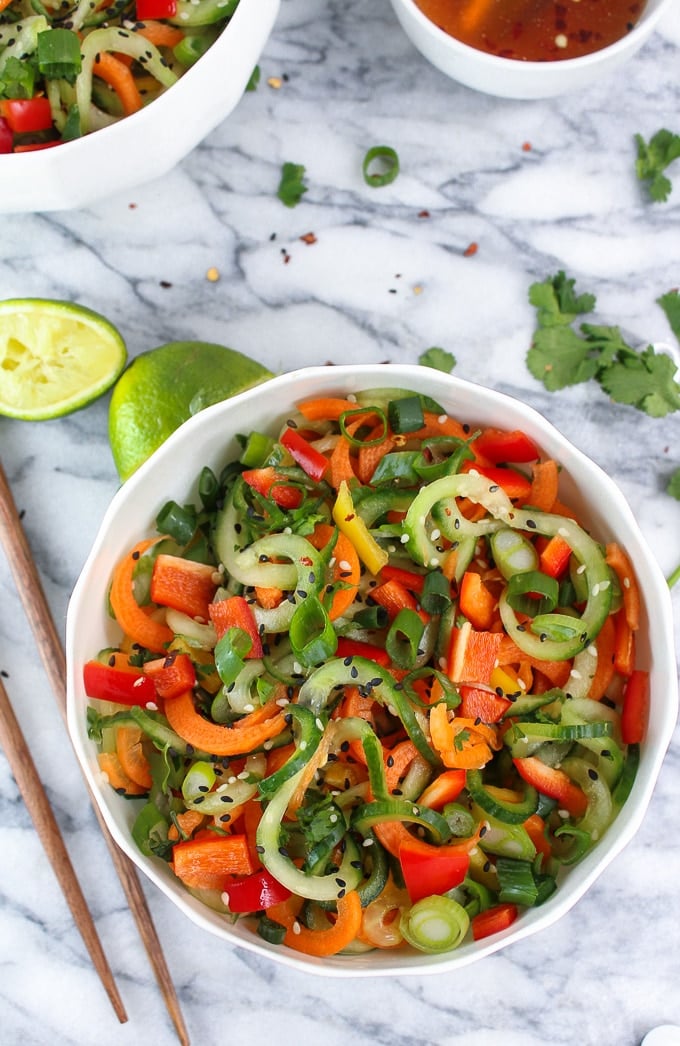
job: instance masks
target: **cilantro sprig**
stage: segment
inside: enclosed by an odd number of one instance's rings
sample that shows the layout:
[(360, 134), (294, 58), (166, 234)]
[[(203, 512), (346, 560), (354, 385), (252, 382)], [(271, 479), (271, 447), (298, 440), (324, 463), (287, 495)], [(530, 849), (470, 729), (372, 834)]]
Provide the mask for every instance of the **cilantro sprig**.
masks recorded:
[[(551, 392), (593, 379), (616, 402), (632, 406), (654, 417), (661, 417), (680, 409), (680, 386), (676, 379), (677, 366), (667, 354), (655, 351), (651, 345), (639, 352), (627, 343), (617, 326), (599, 325), (583, 322), (574, 327), (576, 319), (595, 310), (596, 300), (593, 294), (575, 294), (575, 282), (560, 271), (556, 275), (530, 287), (529, 299), (537, 311), (537, 325), (527, 357), (527, 365), (532, 375)], [(680, 324), (680, 301), (670, 292), (659, 301), (671, 322)]]
[(287, 206), (292, 208), (298, 204), (308, 187), (304, 184), (305, 166), (286, 162), (282, 165), (280, 181), (277, 193), (279, 199)]
[(680, 158), (680, 136), (666, 129), (661, 129), (654, 134), (647, 143), (639, 133), (635, 137), (637, 148), (636, 171), (639, 180), (647, 183), (647, 190), (653, 202), (666, 202), (672, 190), (672, 184), (670, 180), (664, 173), (673, 161)]
[(445, 373), (450, 373), (455, 367), (457, 362), (454, 355), (440, 347), (433, 346), (421, 353), (418, 359), (419, 364)]

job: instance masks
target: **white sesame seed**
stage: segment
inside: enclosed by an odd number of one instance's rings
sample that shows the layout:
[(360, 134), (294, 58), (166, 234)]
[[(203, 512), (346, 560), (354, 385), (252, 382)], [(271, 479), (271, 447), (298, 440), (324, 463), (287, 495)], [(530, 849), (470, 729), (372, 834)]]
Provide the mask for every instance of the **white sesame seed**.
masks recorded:
[(558, 34), (555, 38), (555, 44), (558, 48), (565, 49), (568, 45), (568, 37), (564, 34)]
[(405, 544), (409, 541), (409, 537), (408, 533), (403, 533), (400, 539), (401, 544)]
[(300, 923), (296, 920), (295, 920), (292, 927), (293, 933), (298, 936), (301, 932), (301, 928)]
[(145, 706), (147, 710), (152, 711), (156, 711), (158, 710), (158, 706), (155, 702), (151, 701), (148, 701)]
[(223, 904), (224, 904), (227, 908), (229, 905), (230, 898), (228, 892), (225, 891), (221, 893), (221, 898), (220, 898)]
[(245, 705), (244, 706), (244, 711), (248, 713), (250, 713), (254, 711), (255, 710), (255, 706), (253, 704), (249, 703)]
[(441, 535), (441, 531), (440, 530), (436, 528), (431, 533), (430, 537), (432, 541), (436, 541)]

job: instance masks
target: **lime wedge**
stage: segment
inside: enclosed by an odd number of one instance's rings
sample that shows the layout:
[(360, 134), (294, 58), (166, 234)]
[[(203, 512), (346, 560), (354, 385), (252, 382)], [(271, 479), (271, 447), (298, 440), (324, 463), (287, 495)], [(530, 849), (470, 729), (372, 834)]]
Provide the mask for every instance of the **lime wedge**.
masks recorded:
[(36, 299), (14, 299), (0, 302), (0, 414), (22, 420), (37, 421), (59, 417), (87, 405), (111, 387), (123, 370), (127, 358), (125, 344), (121, 335), (111, 323), (94, 311), (67, 301)]
[(109, 415), (109, 437), (115, 465), (122, 480), (126, 479), (186, 420), (204, 408), (232, 396), (272, 377), (271, 372), (255, 361), (237, 351), (217, 344), (193, 341), (168, 343), (137, 356), (120, 377), (112, 394)]

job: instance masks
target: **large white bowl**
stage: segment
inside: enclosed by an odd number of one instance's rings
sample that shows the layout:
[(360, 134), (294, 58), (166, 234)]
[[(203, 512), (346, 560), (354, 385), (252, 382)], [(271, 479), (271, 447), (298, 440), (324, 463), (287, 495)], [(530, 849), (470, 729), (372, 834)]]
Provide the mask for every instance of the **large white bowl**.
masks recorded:
[(596, 52), (579, 58), (542, 62), (517, 60), (499, 57), (476, 49), (461, 42), (442, 30), (424, 15), (413, 0), (390, 0), (403, 30), (421, 54), (446, 75), (465, 85), (494, 96), (527, 100), (545, 98), (584, 88), (601, 77), (609, 74), (629, 59), (648, 39), (664, 12), (669, 9), (674, 0), (648, 0), (642, 16), (632, 31), (615, 43)]
[(25, 153), (0, 155), (0, 212), (36, 212), (80, 208), (118, 192), (122, 192), (167, 173), (233, 111), (243, 94), (274, 24), (281, 0), (240, 0), (237, 10), (225, 29), (206, 54), (169, 89), (144, 108), (112, 125), (53, 148)]
[[(335, 976), (377, 975), (437, 972), (461, 967), (548, 926), (569, 910), (637, 831), (647, 807), (676, 721), (678, 703), (670, 598), (667, 585), (640, 532), (628, 504), (611, 479), (534, 410), (512, 398), (423, 367), (403, 365), (370, 365), (308, 368), (288, 373), (207, 409), (190, 419), (126, 482), (113, 499), (72, 596), (67, 618), (68, 724), (75, 749), (105, 819), (116, 841), (147, 876), (192, 920), (227, 943), (236, 944), (291, 966)], [(196, 496), (195, 480), (204, 464), (216, 471), (240, 454), (236, 434), (277, 425), (285, 415), (287, 406), (313, 396), (344, 394), (377, 387), (401, 387), (432, 396), (452, 415), (475, 424), (523, 430), (563, 466), (563, 497), (584, 517), (600, 540), (619, 540), (636, 564), (643, 606), (638, 658), (651, 672), (651, 716), (636, 781), (622, 811), (601, 840), (579, 865), (569, 869), (555, 894), (542, 907), (524, 912), (508, 931), (479, 942), (466, 941), (455, 951), (444, 955), (383, 951), (324, 959), (309, 958), (262, 941), (245, 920), (235, 924), (191, 897), (162, 860), (145, 858), (133, 843), (130, 830), (138, 803), (121, 798), (101, 779), (94, 744), (87, 738), (86, 711), (88, 703), (82, 680), (82, 665), (102, 648), (117, 642), (121, 636), (107, 612), (107, 590), (113, 566), (140, 537), (153, 534), (156, 514), (170, 497), (183, 503)]]

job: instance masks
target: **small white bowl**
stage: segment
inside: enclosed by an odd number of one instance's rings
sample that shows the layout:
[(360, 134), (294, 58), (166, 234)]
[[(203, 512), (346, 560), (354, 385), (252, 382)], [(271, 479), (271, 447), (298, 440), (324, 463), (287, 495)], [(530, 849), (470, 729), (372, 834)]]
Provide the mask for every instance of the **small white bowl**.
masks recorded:
[[(404, 365), (368, 365), (307, 368), (285, 374), (199, 413), (179, 428), (115, 494), (73, 593), (66, 619), (68, 726), (80, 762), (106, 822), (118, 844), (175, 905), (197, 924), (228, 943), (241, 946), (289, 966), (333, 976), (422, 974), (454, 970), (549, 926), (571, 908), (631, 839), (643, 819), (675, 725), (678, 703), (670, 595), (662, 574), (644, 540), (626, 500), (611, 479), (532, 408), (505, 395), (423, 367)], [(102, 648), (117, 643), (121, 634), (107, 612), (107, 590), (114, 565), (141, 537), (154, 534), (154, 517), (170, 497), (184, 503), (196, 497), (195, 480), (204, 464), (217, 471), (240, 453), (235, 434), (277, 427), (289, 405), (318, 395), (340, 395), (378, 387), (402, 387), (435, 398), (451, 415), (475, 424), (523, 430), (562, 465), (562, 494), (602, 541), (617, 540), (626, 548), (636, 566), (643, 607), (638, 646), (640, 662), (650, 668), (651, 714), (636, 781), (622, 810), (599, 843), (580, 864), (568, 869), (555, 894), (543, 906), (525, 912), (507, 931), (478, 942), (467, 940), (455, 951), (437, 956), (398, 949), (317, 959), (263, 942), (245, 919), (234, 924), (190, 895), (163, 861), (144, 857), (131, 840), (131, 827), (139, 802), (122, 799), (101, 777), (95, 745), (88, 739), (86, 719), (88, 700), (83, 687), (82, 665)]]
[(635, 28), (622, 39), (594, 53), (578, 58), (544, 62), (515, 60), (486, 53), (461, 42), (442, 30), (421, 11), (413, 0), (390, 0), (403, 30), (421, 54), (447, 76), (469, 87), (494, 96), (526, 100), (546, 98), (583, 88), (622, 65), (642, 46), (652, 33), (663, 13), (671, 6), (674, 0), (648, 0), (643, 13)]
[(173, 86), (144, 108), (114, 124), (53, 148), (25, 153), (0, 155), (0, 212), (36, 212), (81, 208), (115, 193), (123, 192), (167, 173), (233, 111), (243, 94), (274, 24), (281, 0), (241, 0), (235, 14), (214, 44)]

